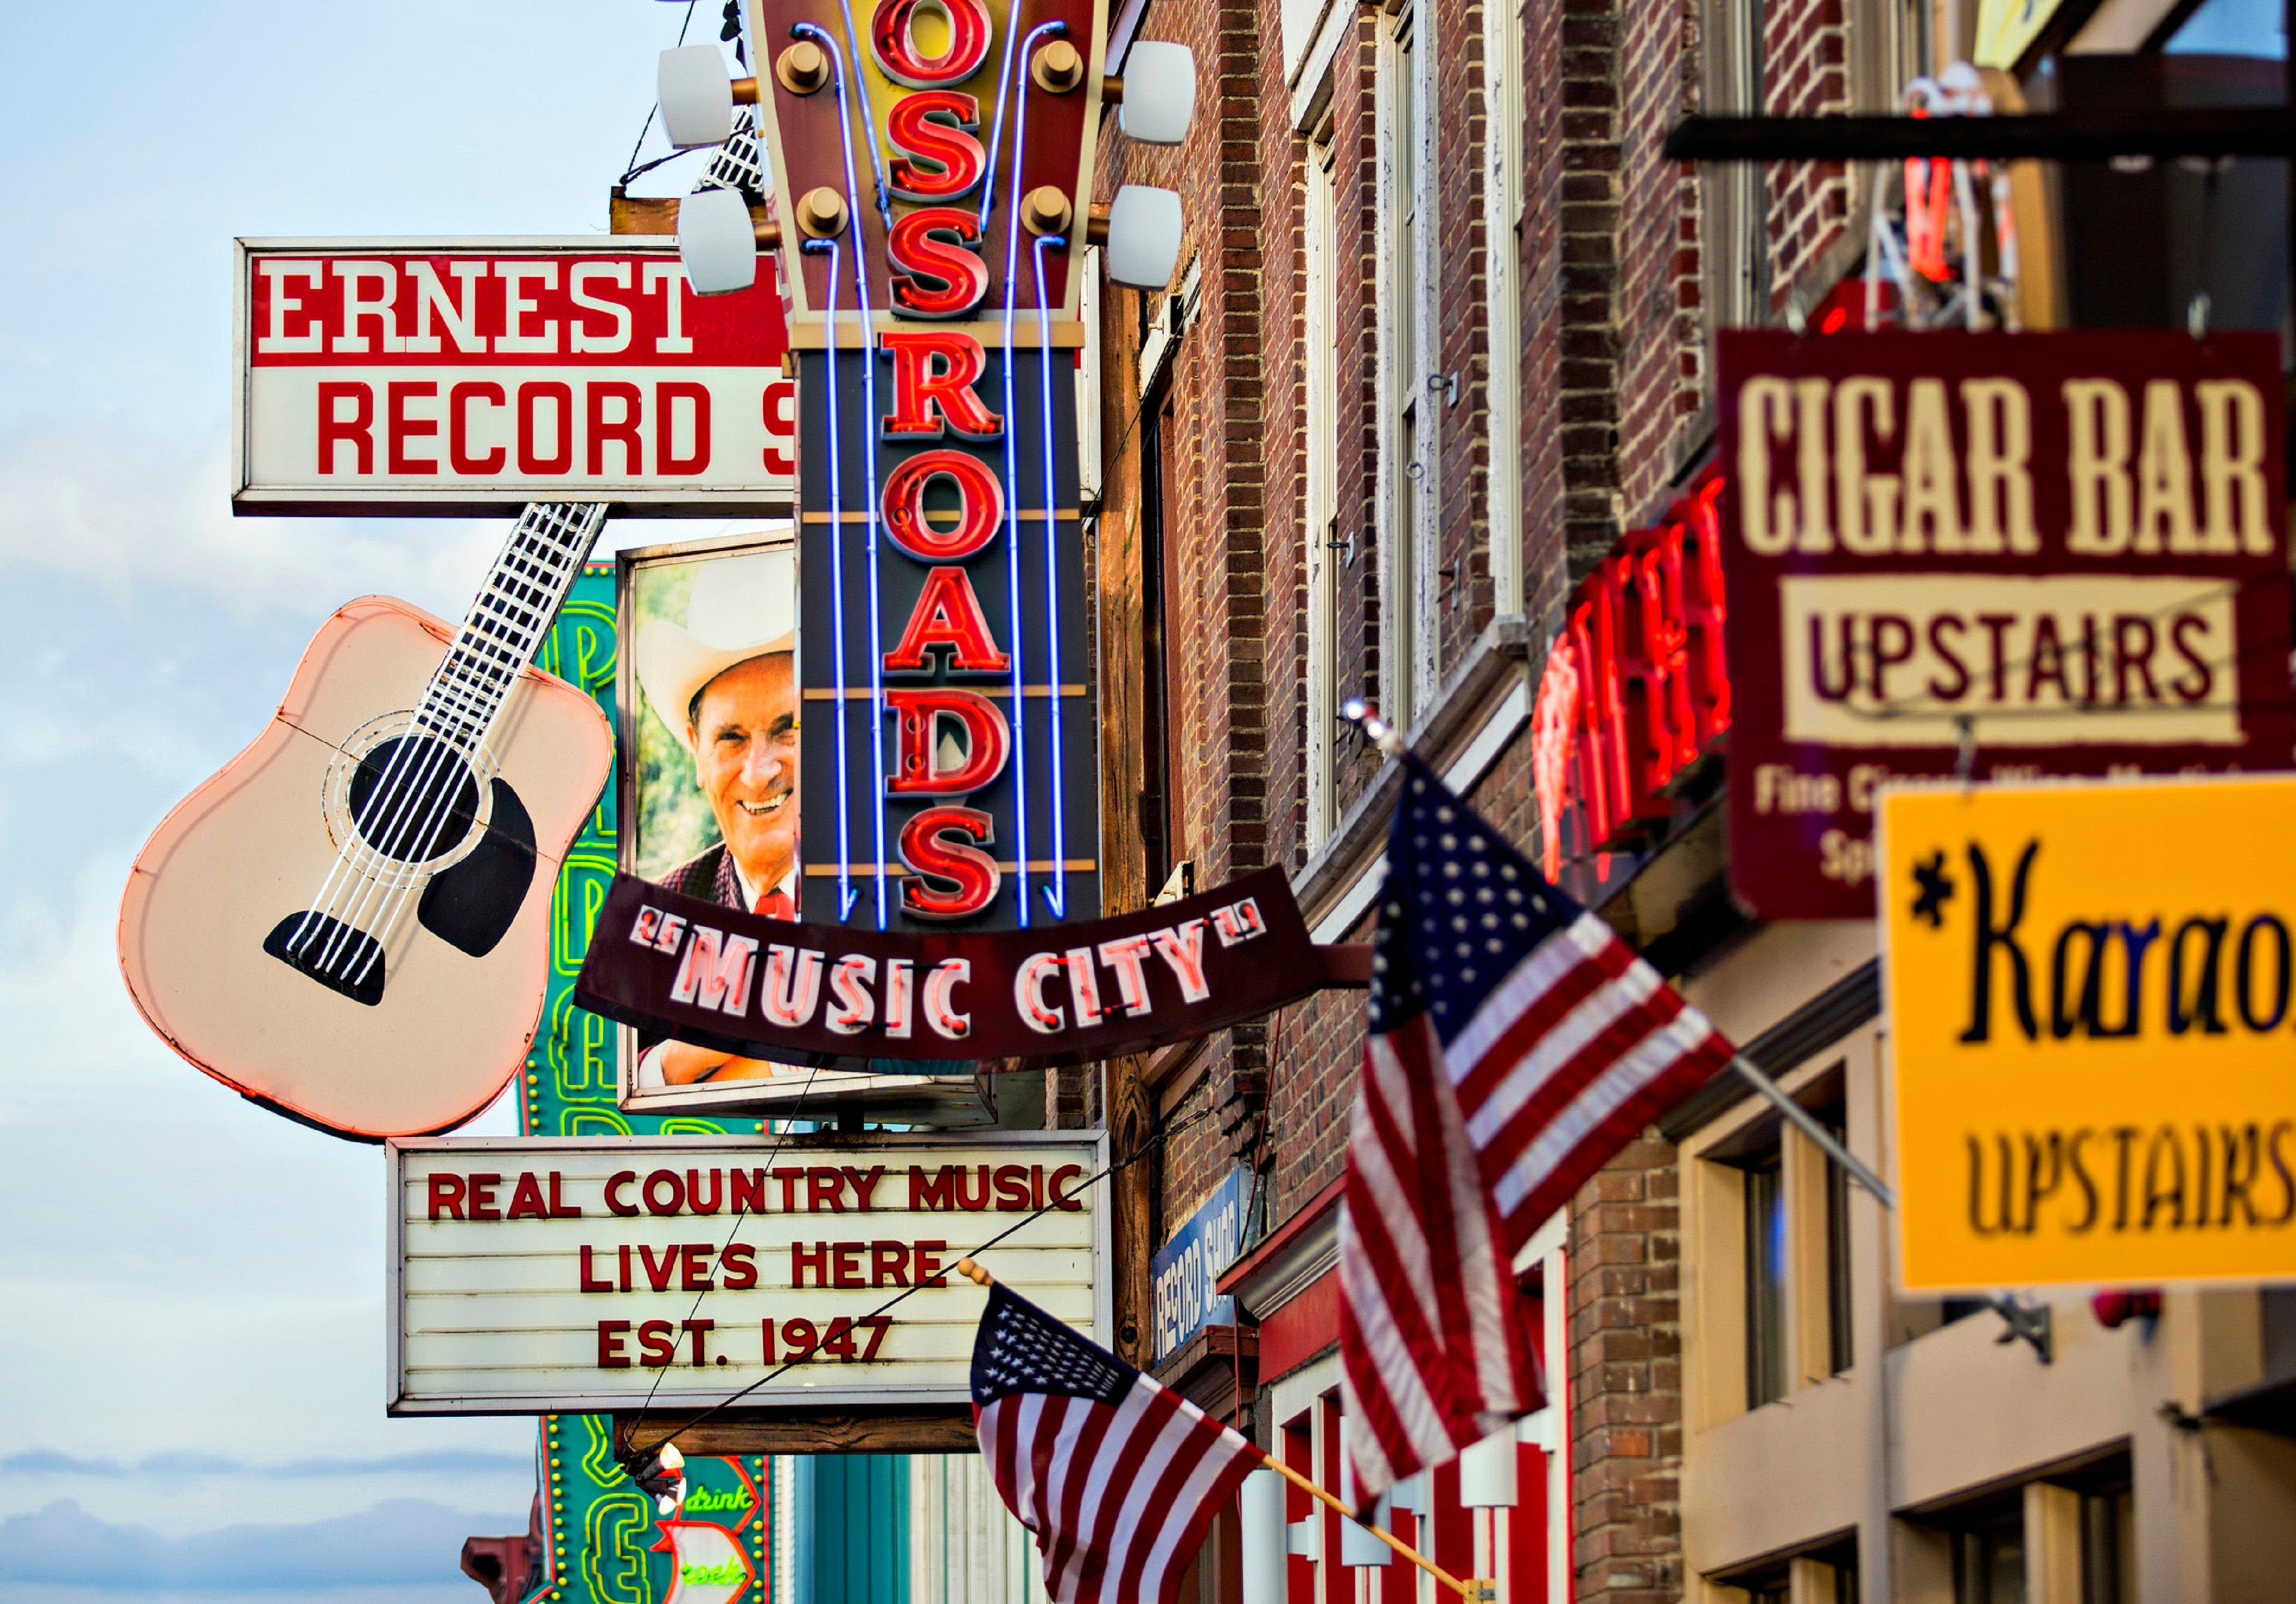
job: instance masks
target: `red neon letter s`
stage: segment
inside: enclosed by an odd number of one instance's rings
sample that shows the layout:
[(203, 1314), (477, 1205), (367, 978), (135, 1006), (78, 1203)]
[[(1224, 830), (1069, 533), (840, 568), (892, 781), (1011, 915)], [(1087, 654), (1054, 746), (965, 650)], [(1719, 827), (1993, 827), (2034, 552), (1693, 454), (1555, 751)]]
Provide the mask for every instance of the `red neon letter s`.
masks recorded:
[[(898, 717), (896, 771), (885, 781), (888, 794), (960, 796), (985, 786), (1004, 771), (1009, 753), (1009, 728), (1004, 711), (975, 692), (954, 687), (886, 689), (883, 700)], [(966, 754), (954, 769), (939, 768), (939, 745), (943, 719), (954, 719), (964, 727)]]
[(964, 568), (946, 565), (931, 570), (901, 640), (883, 660), (883, 667), (890, 671), (916, 671), (927, 668), (927, 650), (944, 646), (952, 648), (952, 670), (965, 672), (1003, 672), (1010, 669), (1010, 659), (996, 646), (974, 590)]
[(896, 218), (888, 239), (888, 253), (893, 274), (891, 285), (894, 311), (916, 317), (941, 319), (965, 317), (980, 305), (988, 292), (988, 272), (980, 254), (980, 227), (973, 213), (957, 207), (926, 207)]
[[(1001, 885), (1001, 873), (991, 855), (979, 848), (994, 843), (991, 816), (978, 810), (945, 806), (926, 809), (913, 816), (903, 827), (899, 846), (902, 860), (913, 872), (902, 885), (903, 909), (910, 917), (929, 919), (956, 919), (980, 912), (994, 900)], [(952, 838), (959, 835), (970, 837), (970, 843)]]
[(947, 430), (966, 440), (987, 441), (1002, 438), (1003, 419), (988, 409), (972, 388), (986, 372), (986, 351), (973, 336), (956, 331), (890, 331), (881, 336), (880, 347), (893, 361), (894, 411), (882, 418), (882, 434), (886, 440), (939, 440)]
[(965, 194), (979, 185), (986, 166), (985, 150), (975, 136), (979, 125), (979, 105), (974, 96), (953, 91), (927, 90), (898, 100), (887, 118), (888, 139), (897, 153), (890, 163), (890, 185), (897, 198), (913, 202), (947, 201)]
[(946, 15), (949, 35), (947, 51), (935, 59), (920, 54), (913, 33), (914, 20), (922, 0), (881, 0), (872, 17), (869, 28), (873, 49), (886, 76), (911, 88), (931, 88), (961, 83), (979, 70), (987, 58), (992, 27), (983, 0), (934, 0), (935, 6)]

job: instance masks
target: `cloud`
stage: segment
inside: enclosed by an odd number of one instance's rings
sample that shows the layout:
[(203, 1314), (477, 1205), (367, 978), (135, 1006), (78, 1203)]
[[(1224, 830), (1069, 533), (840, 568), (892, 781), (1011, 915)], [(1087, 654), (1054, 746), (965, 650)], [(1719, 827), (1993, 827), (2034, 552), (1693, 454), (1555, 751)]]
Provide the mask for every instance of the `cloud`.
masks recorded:
[(358, 1456), (314, 1456), (274, 1462), (257, 1462), (226, 1455), (178, 1450), (148, 1455), (134, 1461), (80, 1456), (46, 1448), (34, 1448), (0, 1456), (0, 1476), (50, 1477), (70, 1476), (104, 1479), (146, 1477), (163, 1480), (238, 1477), (279, 1480), (393, 1475), (430, 1476), (518, 1473), (533, 1468), (532, 1455), (502, 1452), (448, 1449)]
[(274, 1591), (306, 1595), (345, 1588), (439, 1582), (457, 1577), (460, 1545), (467, 1536), (524, 1530), (524, 1517), (475, 1515), (422, 1499), (392, 1499), (354, 1515), (294, 1525), (243, 1524), (179, 1537), (167, 1537), (145, 1526), (105, 1521), (69, 1499), (0, 1521), (0, 1584), (35, 1583), (83, 1588), (171, 1589), (190, 1592)]

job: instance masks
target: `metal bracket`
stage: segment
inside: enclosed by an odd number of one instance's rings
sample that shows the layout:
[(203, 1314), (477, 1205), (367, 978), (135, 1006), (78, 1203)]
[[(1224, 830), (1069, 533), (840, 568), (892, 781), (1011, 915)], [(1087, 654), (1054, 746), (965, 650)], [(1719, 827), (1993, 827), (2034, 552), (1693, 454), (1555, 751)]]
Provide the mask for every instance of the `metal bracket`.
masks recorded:
[(2007, 1328), (1995, 1339), (1997, 1346), (2021, 1340), (2030, 1345), (2043, 1365), (2053, 1363), (2053, 1336), (2052, 1308), (2046, 1304), (2024, 1304), (2013, 1295), (2003, 1295), (1989, 1300), (1989, 1306), (2005, 1320)]

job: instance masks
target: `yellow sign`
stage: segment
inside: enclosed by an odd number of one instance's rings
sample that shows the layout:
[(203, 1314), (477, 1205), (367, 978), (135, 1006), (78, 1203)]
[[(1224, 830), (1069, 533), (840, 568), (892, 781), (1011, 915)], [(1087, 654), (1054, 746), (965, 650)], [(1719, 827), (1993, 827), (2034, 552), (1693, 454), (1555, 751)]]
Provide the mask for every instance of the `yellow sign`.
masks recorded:
[(2013, 72), (2017, 62), (2062, 7), (2062, 0), (1981, 0), (1977, 24), (1972, 60), (1974, 66)]
[(1896, 1086), (1902, 1285), (1929, 1292), (2068, 1284), (2145, 1285), (2171, 1279), (2296, 1278), (2296, 1006), (2291, 1006), (2296, 931), (2296, 776), (1885, 790), (1879, 809), (1885, 999)]

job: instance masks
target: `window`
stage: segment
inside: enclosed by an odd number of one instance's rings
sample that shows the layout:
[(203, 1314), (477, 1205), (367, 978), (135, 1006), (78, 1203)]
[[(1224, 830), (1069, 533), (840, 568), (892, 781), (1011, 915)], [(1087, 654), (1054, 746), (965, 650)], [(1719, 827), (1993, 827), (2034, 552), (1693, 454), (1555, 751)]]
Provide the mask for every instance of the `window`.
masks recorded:
[(1784, 1172), (1781, 1149), (1775, 1145), (1745, 1165), (1745, 1244), (1747, 1405), (1750, 1410), (1784, 1397), (1789, 1389), (1786, 1318), (1789, 1254)]
[[(1824, 1212), (1828, 1374), (1839, 1375), (1849, 1370), (1854, 1361), (1853, 1311), (1849, 1197), (1851, 1182), (1846, 1170), (1829, 1161), (1824, 1165)], [(1845, 1147), (1849, 1146), (1840, 1106), (1819, 1117), (1829, 1131)]]
[(2082, 1604), (2133, 1604), (2136, 1599), (2135, 1528), (2132, 1485), (2125, 1477), (2085, 1492), (2081, 1498)]
[(1338, 811), (1338, 626), (1339, 571), (1353, 545), (1341, 539), (1337, 513), (1338, 422), (1337, 409), (1336, 157), (1328, 118), (1309, 141), (1304, 160), (1305, 374), (1306, 492), (1303, 525), (1306, 565), (1306, 809), (1303, 845), (1311, 855), (1336, 828)]
[(1435, 568), (1434, 445), (1423, 341), (1433, 327), (1426, 296), (1431, 214), (1427, 177), (1428, 115), (1419, 33), (1408, 11), (1395, 22), (1382, 46), (1382, 175), (1383, 293), (1377, 303), (1385, 310), (1382, 448), (1386, 469), (1381, 562), (1382, 710), (1395, 726), (1408, 728), (1431, 696), (1436, 683)]
[[(1726, 1401), (1742, 1386), (1743, 1408), (1753, 1410), (1849, 1371), (1855, 1361), (1856, 1276), (1849, 1181), (1814, 1140), (1773, 1117), (1763, 1115), (1706, 1151), (1700, 1193), (1712, 1200), (1703, 1252), (1734, 1260), (1734, 1273), (1718, 1283), (1736, 1290), (1707, 1318), (1730, 1322), (1712, 1350), (1726, 1367), (1710, 1373), (1718, 1398)], [(1838, 1068), (1802, 1090), (1815, 1117), (1838, 1140), (1844, 1139), (1845, 1111)]]
[(1168, 675), (1167, 609), (1170, 568), (1164, 514), (1164, 448), (1171, 420), (1167, 394), (1151, 394), (1143, 400), (1139, 426), (1142, 432), (1140, 506), (1144, 661), (1143, 685), (1143, 791), (1138, 802), (1149, 885), (1160, 885), (1169, 875), (1175, 855), (1173, 835), (1172, 759)]
[[(1701, 171), (1704, 209), (1710, 222), (1704, 244), (1712, 326), (1757, 326), (1767, 321), (1770, 296), (1767, 224), (1767, 169), (1758, 162), (1710, 163)], [(1710, 42), (1705, 59), (1704, 106), (1710, 115), (1759, 115), (1766, 110), (1762, 39), (1767, 0), (1705, 0), (1703, 37)]]
[(1487, 128), (1486, 216), (1496, 221), (1487, 234), (1489, 377), (1488, 423), (1489, 437), (1487, 502), (1493, 609), (1501, 615), (1521, 613), (1525, 605), (1522, 580), (1520, 306), (1525, 184), (1523, 171), (1525, 108), (1522, 89), (1525, 44), (1524, 0), (1487, 0), (1485, 47)]
[(2022, 1501), (1988, 1507), (1967, 1518), (1953, 1532), (1954, 1604), (2026, 1604), (2026, 1535)]

